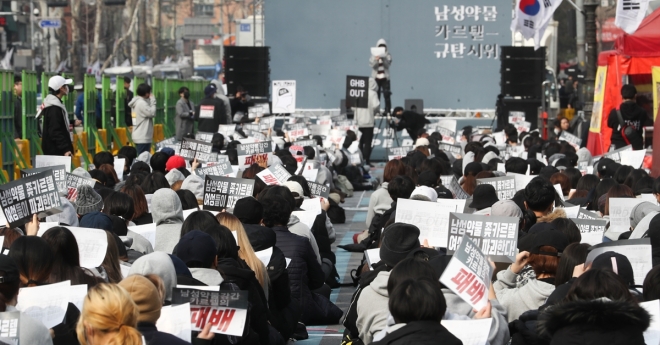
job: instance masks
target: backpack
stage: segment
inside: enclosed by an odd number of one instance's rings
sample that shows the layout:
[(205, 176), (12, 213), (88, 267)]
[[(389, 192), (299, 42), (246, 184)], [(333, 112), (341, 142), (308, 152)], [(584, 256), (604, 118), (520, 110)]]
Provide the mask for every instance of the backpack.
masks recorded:
[(643, 147), (643, 139), (635, 127), (627, 125), (624, 121), (621, 113), (619, 109), (616, 109), (618, 120), (621, 127), (620, 132), (626, 145), (631, 145), (634, 147)]
[(336, 185), (341, 191), (347, 195), (347, 197), (352, 197), (354, 193), (354, 188), (350, 181), (348, 180), (346, 176), (342, 175), (338, 175), (337, 178)]

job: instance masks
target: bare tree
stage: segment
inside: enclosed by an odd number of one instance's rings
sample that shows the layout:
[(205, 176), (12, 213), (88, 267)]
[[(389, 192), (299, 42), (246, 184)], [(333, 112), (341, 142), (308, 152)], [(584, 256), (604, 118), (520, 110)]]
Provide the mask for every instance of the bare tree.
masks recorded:
[(117, 40), (114, 45), (111, 54), (109, 54), (107, 58), (103, 64), (101, 68), (102, 73), (108, 66), (114, 57), (122, 43), (131, 35), (136, 25), (138, 16), (139, 5), (139, 1), (136, 1), (131, 20), (127, 30), (124, 35)]
[(81, 49), (80, 28), (79, 30), (80, 12), (81, 4), (82, 0), (71, 0), (71, 26), (72, 42), (69, 54), (71, 58), (71, 64), (73, 71), (75, 81), (80, 82), (83, 80), (82, 66), (81, 55)]
[(99, 53), (99, 44), (101, 32), (102, 15), (104, 6), (102, 0), (96, 0), (95, 13), (95, 19), (93, 33), (93, 46), (88, 58), (89, 59), (88, 64), (91, 65), (100, 58)]
[(160, 31), (159, 33), (160, 25), (160, 18), (161, 12), (160, 7), (160, 0), (151, 0), (151, 15), (149, 23), (149, 27), (151, 39), (152, 47), (152, 58), (154, 62), (154, 65), (160, 63), (159, 56), (159, 39)]

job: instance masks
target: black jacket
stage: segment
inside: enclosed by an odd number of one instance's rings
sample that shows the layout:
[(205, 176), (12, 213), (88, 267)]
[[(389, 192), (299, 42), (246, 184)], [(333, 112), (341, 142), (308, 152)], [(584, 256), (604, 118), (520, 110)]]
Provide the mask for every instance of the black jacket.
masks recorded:
[(201, 106), (214, 106), (213, 119), (205, 119), (199, 118), (198, 131), (201, 132), (214, 133), (218, 132), (219, 125), (224, 124), (231, 124), (230, 114), (226, 114), (225, 105), (223, 101), (217, 98), (214, 97), (210, 98), (205, 98), (201, 100), (199, 104), (200, 108), (197, 109), (196, 116), (197, 118), (199, 116)]
[(635, 303), (611, 301), (592, 300), (594, 301), (575, 301), (557, 305), (546, 310), (547, 315), (539, 323), (539, 332), (542, 336), (550, 338), (550, 345), (593, 345), (597, 344), (620, 345), (641, 345), (645, 344), (643, 333), (648, 327), (650, 323), (650, 317), (646, 310)]
[(221, 273), (224, 280), (223, 283), (234, 283), (242, 290), (248, 291), (248, 299), (250, 307), (249, 312), (250, 327), (253, 332), (257, 333), (261, 344), (269, 344), (269, 331), (268, 327), (269, 315), (266, 299), (262, 289), (257, 280), (254, 272), (249, 269), (241, 268), (239, 262), (233, 259), (227, 258), (218, 258), (218, 263), (217, 270)]
[(405, 128), (411, 137), (417, 138), (417, 132), (430, 122), (423, 114), (419, 114), (415, 112), (411, 111), (404, 111), (401, 116), (399, 123), (397, 125), (396, 130), (399, 131)]
[(57, 325), (52, 328), (54, 334), (53, 343), (55, 345), (65, 345), (79, 344), (76, 332), (76, 328), (78, 320), (80, 316), (80, 312), (76, 306), (69, 302), (67, 308), (63, 322)]
[(17, 96), (14, 100), (14, 137), (18, 139), (22, 138), (22, 98)]
[(130, 101), (134, 98), (134, 94), (129, 87), (126, 91), (125, 108), (125, 116), (124, 114), (125, 122), (126, 126), (132, 126), (132, 109), (129, 105)]
[(69, 130), (67, 126), (64, 117), (68, 114), (64, 114), (62, 109), (57, 106), (49, 106), (42, 110), (41, 118), (43, 116), (42, 133), (42, 149), (44, 155), (51, 155), (62, 156), (67, 152), (73, 153), (73, 147)]
[(146, 341), (146, 345), (159, 345), (163, 344), (180, 345), (184, 345), (191, 344), (171, 334), (158, 331), (155, 324), (147, 322), (138, 322), (137, 327), (139, 331), (144, 337)]
[(267, 249), (273, 247), (273, 252), (266, 268), (269, 278), (269, 295), (268, 304), (271, 314), (271, 325), (281, 334), (284, 339), (289, 339), (294, 332), (296, 326), (301, 314), (301, 309), (299, 303), (291, 303), (291, 290), (288, 271), (286, 265), (286, 259), (284, 253), (275, 245), (277, 238), (274, 231), (267, 227), (255, 224), (243, 224), (245, 230), (248, 236), (250, 242), (255, 252)]
[[(626, 125), (634, 127), (641, 137), (643, 133), (643, 127), (651, 124), (646, 111), (643, 108), (632, 101), (626, 101), (621, 104), (619, 108), (623, 119)], [(621, 134), (620, 125), (618, 118), (616, 109), (612, 109), (609, 115), (608, 122), (607, 121), (608, 127), (612, 128), (611, 143), (618, 149), (626, 146), (627, 145)], [(638, 150), (643, 149), (643, 145), (638, 144), (633, 146), (633, 149)]]
[(427, 344), (462, 345), (462, 341), (457, 338), (438, 322), (434, 321), (417, 321), (409, 323), (405, 326), (387, 335), (379, 341), (371, 343), (375, 345), (419, 345)]
[(290, 282), (292, 301), (300, 305), (302, 313), (300, 320), (306, 324), (333, 324), (338, 322), (342, 314), (341, 310), (324, 297), (312, 292), (313, 291), (323, 286), (325, 281), (325, 276), (308, 239), (291, 233), (286, 226), (277, 226), (272, 228), (277, 237), (277, 247), (279, 247), (287, 258), (292, 259), (287, 269)]

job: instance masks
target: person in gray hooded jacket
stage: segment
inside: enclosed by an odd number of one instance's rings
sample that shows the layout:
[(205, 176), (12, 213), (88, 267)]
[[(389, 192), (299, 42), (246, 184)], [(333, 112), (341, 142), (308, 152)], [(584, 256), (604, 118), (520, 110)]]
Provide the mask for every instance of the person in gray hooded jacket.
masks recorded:
[(155, 251), (162, 251), (171, 254), (181, 236), (181, 228), (184, 222), (182, 206), (179, 197), (173, 190), (165, 188), (161, 188), (154, 193), (152, 198), (151, 211), (156, 228), (156, 236)]
[(372, 69), (371, 78), (374, 78), (378, 86), (377, 92), (378, 100), (380, 99), (381, 90), (384, 94), (386, 106), (385, 111), (388, 115), (391, 110), (390, 92), (391, 88), (389, 68), (392, 62), (392, 58), (387, 49), (387, 42), (382, 38), (377, 41), (377, 48), (384, 48), (384, 52), (375, 56), (372, 53), (369, 62)]
[(143, 275), (155, 274), (160, 277), (164, 284), (166, 296), (165, 295), (165, 300), (171, 302), (172, 298), (173, 289), (177, 284), (177, 276), (175, 267), (169, 255), (162, 252), (154, 252), (149, 254), (142, 256), (136, 260), (130, 268), (128, 276), (136, 274)]
[(132, 133), (132, 138), (136, 146), (138, 156), (143, 152), (150, 150), (153, 137), (153, 119), (156, 115), (156, 100), (151, 93), (151, 88), (148, 84), (142, 83), (137, 88), (137, 97), (134, 97), (129, 104), (132, 109), (132, 115), (134, 127)]

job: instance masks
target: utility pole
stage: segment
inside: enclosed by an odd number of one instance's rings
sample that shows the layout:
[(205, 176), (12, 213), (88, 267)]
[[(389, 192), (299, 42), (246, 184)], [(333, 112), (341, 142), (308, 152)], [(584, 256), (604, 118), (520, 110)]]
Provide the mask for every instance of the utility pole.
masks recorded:
[(586, 120), (590, 121), (593, 108), (594, 91), (598, 57), (597, 42), (596, 13), (596, 9), (599, 5), (599, 0), (584, 0), (585, 22), (585, 34), (586, 50), (585, 54), (586, 64), (586, 72), (585, 85), (586, 89), (585, 96), (585, 104), (584, 108)]
[[(585, 17), (584, 13), (580, 10), (575, 10), (576, 22), (576, 34), (577, 56), (579, 66), (584, 66), (585, 60)], [(575, 3), (577, 8), (582, 9), (584, 6), (584, 0), (576, 0)]]

